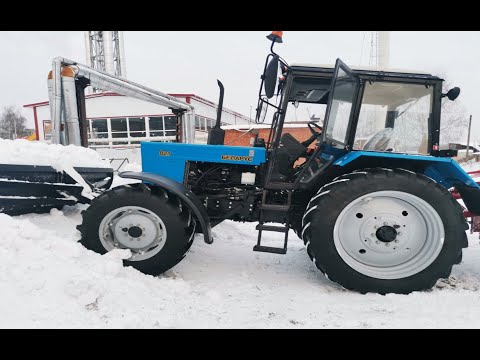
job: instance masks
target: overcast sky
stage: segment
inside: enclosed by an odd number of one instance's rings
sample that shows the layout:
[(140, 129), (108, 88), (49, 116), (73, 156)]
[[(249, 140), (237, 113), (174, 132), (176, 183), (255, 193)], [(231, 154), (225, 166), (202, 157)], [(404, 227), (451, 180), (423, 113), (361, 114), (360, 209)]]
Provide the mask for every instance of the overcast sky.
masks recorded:
[[(248, 116), (251, 108), (255, 108), (258, 91), (259, 79), (270, 44), (265, 37), (270, 31), (260, 32), (125, 32), (125, 45), (127, 77), (132, 80), (168, 93), (194, 93), (213, 101), (217, 100), (219, 90), (215, 79), (220, 79), (225, 87), (224, 105)], [(469, 113), (473, 115), (473, 134), (480, 141), (480, 102), (477, 97), (480, 80), (480, 32), (391, 32), (390, 67), (413, 69), (446, 75), (453, 86), (459, 86), (462, 91), (459, 99)], [(0, 108), (12, 104), (19, 106), (48, 99), (46, 78), (54, 56), (63, 56), (85, 63), (84, 32), (0, 32), (2, 85), (0, 89)], [(276, 50), (288, 62), (333, 63), (338, 56), (349, 65), (368, 65), (370, 31), (348, 32), (299, 32), (289, 31), (284, 33), (284, 44), (276, 44)], [(31, 110), (24, 109), (24, 114), (32, 121)]]

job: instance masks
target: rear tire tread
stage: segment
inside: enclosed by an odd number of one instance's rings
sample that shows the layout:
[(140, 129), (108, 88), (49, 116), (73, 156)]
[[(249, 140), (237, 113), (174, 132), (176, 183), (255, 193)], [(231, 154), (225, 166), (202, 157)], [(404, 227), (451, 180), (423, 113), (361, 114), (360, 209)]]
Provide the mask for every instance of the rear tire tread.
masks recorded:
[[(307, 248), (307, 253), (317, 268), (331, 280), (341, 284), (344, 288), (362, 293), (375, 292), (383, 294), (391, 292), (407, 294), (413, 291), (431, 289), (439, 278), (446, 278), (450, 275), (453, 265), (459, 263), (462, 258), (462, 248), (468, 247), (468, 241), (465, 231), (468, 226), (461, 207), (451, 195), (449, 191), (425, 175), (401, 169), (391, 169), (373, 168), (371, 169), (363, 169), (337, 177), (333, 182), (325, 185), (316, 194), (326, 193), (309, 203), (305, 211), (306, 215), (302, 221), (302, 231), (299, 236), (303, 235), (303, 241)], [(321, 260), (321, 255), (312, 243), (314, 239), (311, 235), (311, 226), (308, 230), (306, 225), (313, 221), (317, 221), (328, 208), (335, 204), (335, 194), (352, 191), (353, 183), (357, 186), (394, 177), (415, 182), (433, 189), (438, 195), (451, 205), (452, 211), (456, 212), (449, 223), (444, 225), (446, 229), (454, 226), (457, 233), (454, 240), (454, 249), (440, 262), (442, 266), (437, 266), (434, 273), (426, 274), (425, 272), (428, 268), (413, 276), (419, 275), (413, 286), (408, 287), (402, 286), (396, 287), (378, 279), (374, 281), (361, 281), (345, 275), (340, 271), (336, 272), (337, 269), (327, 270)], [(363, 278), (373, 279), (358, 273)], [(315, 205), (317, 208), (307, 213)]]
[[(168, 209), (168, 214), (177, 215), (176, 219), (170, 220), (174, 223), (181, 223), (173, 229), (167, 229), (167, 237), (165, 246), (159, 253), (148, 259), (141, 261), (132, 261), (124, 260), (124, 266), (132, 266), (144, 273), (156, 276), (166, 271), (176, 265), (183, 259), (193, 243), (196, 226), (196, 221), (188, 205), (171, 193), (166, 197), (156, 188), (151, 188), (143, 184), (135, 184), (117, 187), (107, 191), (93, 199), (89, 207), (81, 213), (82, 217), (82, 223), (76, 227), (81, 234), (80, 243), (88, 249), (103, 254), (107, 252), (98, 238), (98, 226), (101, 220), (109, 212), (113, 205), (119, 204), (115, 207), (127, 206), (126, 200), (144, 198), (146, 208), (156, 213)], [(169, 235), (173, 231), (180, 231), (177, 235), (173, 234)], [(172, 245), (168, 241), (177, 243)], [(190, 224), (187, 223), (190, 217)]]

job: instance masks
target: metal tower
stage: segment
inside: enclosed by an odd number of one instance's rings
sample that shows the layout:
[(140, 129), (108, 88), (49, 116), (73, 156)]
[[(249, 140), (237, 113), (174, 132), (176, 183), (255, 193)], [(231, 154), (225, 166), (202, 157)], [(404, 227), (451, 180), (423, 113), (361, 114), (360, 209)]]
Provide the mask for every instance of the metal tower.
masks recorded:
[(372, 32), (371, 33), (371, 37), (370, 52), (369, 63), (368, 65), (372, 67), (377, 67), (378, 65), (378, 32), (374, 31)]
[[(86, 59), (87, 65), (95, 69), (103, 71), (116, 76), (126, 78), (126, 66), (124, 48), (124, 37), (122, 31), (86, 31), (85, 34)], [(95, 88), (94, 91), (98, 91)]]

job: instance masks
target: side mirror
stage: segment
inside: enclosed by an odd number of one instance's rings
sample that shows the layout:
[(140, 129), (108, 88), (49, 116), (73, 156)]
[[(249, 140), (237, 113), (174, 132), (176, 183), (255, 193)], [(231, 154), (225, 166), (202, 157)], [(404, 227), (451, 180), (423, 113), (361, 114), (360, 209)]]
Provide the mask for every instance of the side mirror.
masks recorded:
[(265, 93), (268, 99), (272, 98), (274, 94), (277, 81), (278, 74), (278, 70), (279, 56), (275, 55), (270, 61), (267, 66), (265, 73), (264, 85)]
[(454, 101), (459, 96), (460, 92), (460, 88), (459, 87), (455, 87), (451, 89), (445, 94), (442, 95), (448, 97), (449, 100)]

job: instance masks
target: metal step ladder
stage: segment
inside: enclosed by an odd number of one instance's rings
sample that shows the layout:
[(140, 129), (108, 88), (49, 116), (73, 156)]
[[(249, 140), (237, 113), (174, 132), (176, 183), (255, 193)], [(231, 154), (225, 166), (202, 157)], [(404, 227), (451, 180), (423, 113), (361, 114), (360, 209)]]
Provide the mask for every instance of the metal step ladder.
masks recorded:
[[(264, 252), (279, 254), (286, 254), (287, 250), (288, 237), (289, 231), (289, 213), (291, 206), (292, 190), (287, 190), (288, 193), (287, 202), (286, 204), (270, 204), (266, 202), (268, 193), (268, 189), (264, 189), (262, 197), (262, 202), (260, 206), (260, 215), (259, 224), (255, 227), (258, 231), (258, 237), (257, 244), (253, 247), (253, 251)], [(279, 232), (284, 233), (284, 243), (283, 248), (264, 246), (261, 245), (262, 231), (266, 231)], [(280, 226), (264, 225), (264, 211), (273, 211), (283, 213), (285, 213), (286, 222), (284, 226)]]

